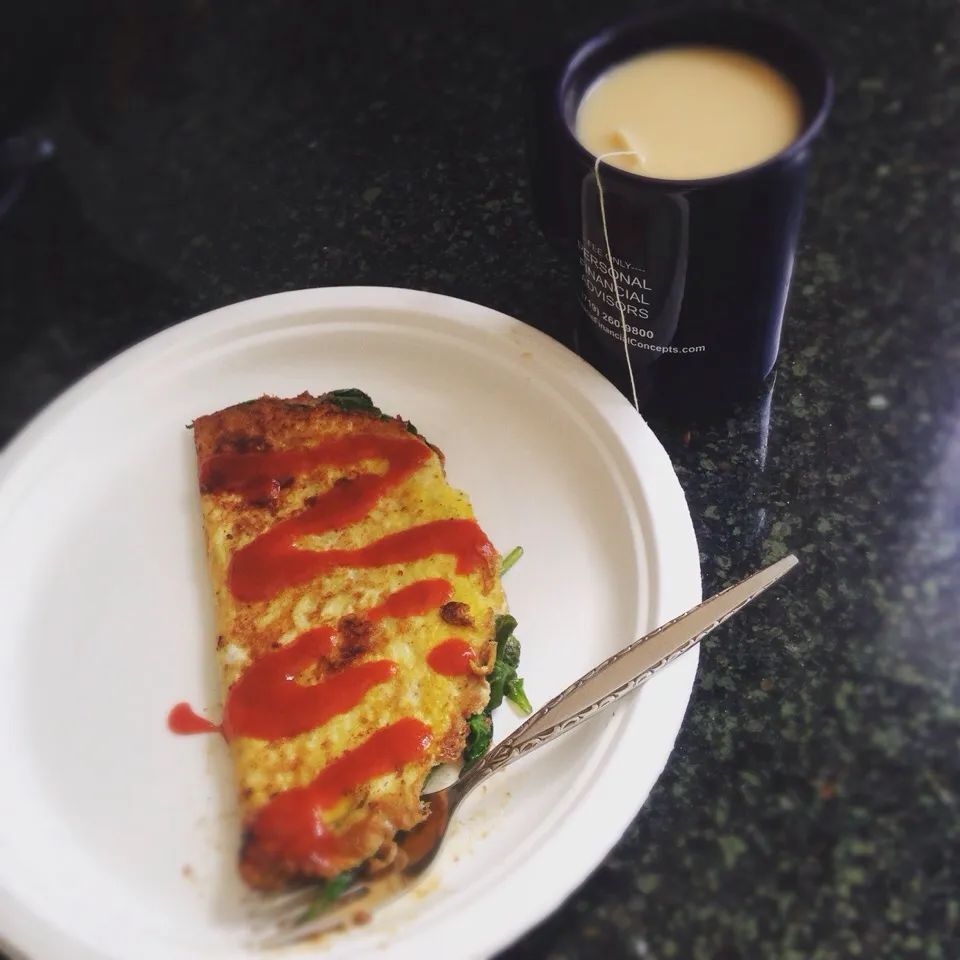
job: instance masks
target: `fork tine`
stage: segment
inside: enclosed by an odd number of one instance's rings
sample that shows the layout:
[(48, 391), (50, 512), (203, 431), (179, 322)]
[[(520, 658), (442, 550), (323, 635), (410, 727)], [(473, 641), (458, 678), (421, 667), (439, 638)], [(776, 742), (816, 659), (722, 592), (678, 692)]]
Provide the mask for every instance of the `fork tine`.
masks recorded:
[[(263, 911), (257, 917), (255, 922), (261, 927), (269, 925), (281, 930), (301, 924), (301, 919), (313, 903), (313, 896), (297, 900), (292, 900), (271, 911)], [(337, 898), (337, 902), (318, 915), (315, 919), (332, 915), (334, 909), (352, 904), (366, 889), (366, 883), (357, 883), (349, 887)]]
[(247, 908), (249, 915), (256, 918), (263, 917), (271, 919), (279, 912), (284, 912), (288, 909), (299, 904), (305, 909), (312, 901), (316, 892), (314, 888), (307, 887), (259, 896), (251, 899)]
[[(309, 896), (288, 897), (278, 905), (275, 903), (260, 910), (254, 920), (257, 927), (269, 926), (280, 931), (294, 928), (299, 929), (306, 929), (308, 923), (300, 923), (301, 918), (313, 903), (314, 893), (310, 892)], [(367, 883), (357, 882), (343, 892), (334, 904), (315, 918), (318, 921), (331, 916), (342, 907), (354, 909), (357, 898), (367, 890)]]
[(255, 933), (254, 948), (267, 949), (295, 944), (343, 926), (369, 919), (373, 910), (385, 906), (413, 889), (434, 860), (438, 849), (445, 836), (450, 817), (460, 798), (455, 792), (452, 801), (445, 790), (432, 795), (431, 816), (404, 836), (397, 855), (386, 869), (354, 883), (343, 892), (336, 901), (311, 920), (302, 920), (316, 893), (315, 889), (301, 889), (288, 894), (269, 895), (254, 912), (261, 925), (270, 925), (273, 929), (265, 934)]
[(367, 914), (388, 904), (413, 888), (416, 884), (411, 884), (402, 876), (393, 875), (367, 884), (361, 882), (348, 889), (336, 904), (313, 920), (299, 923), (299, 913), (291, 922), (288, 917), (282, 925), (278, 923), (276, 932), (258, 941), (257, 946), (264, 949), (290, 945), (355, 922), (358, 915)]
[(254, 945), (261, 949), (271, 949), (291, 945), (323, 933), (329, 932), (350, 922), (361, 907), (365, 899), (363, 896), (353, 898), (352, 902), (339, 902), (336, 906), (310, 921), (303, 923), (296, 923), (296, 918), (285, 918), (282, 922), (278, 922), (273, 933), (258, 939)]

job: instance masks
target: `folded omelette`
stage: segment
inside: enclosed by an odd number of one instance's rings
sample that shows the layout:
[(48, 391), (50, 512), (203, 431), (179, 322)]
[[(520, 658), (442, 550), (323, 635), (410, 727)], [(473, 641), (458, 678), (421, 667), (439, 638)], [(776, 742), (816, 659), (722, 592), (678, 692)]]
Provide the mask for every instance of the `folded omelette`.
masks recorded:
[(223, 693), (223, 731), (231, 749), (243, 829), (239, 869), (248, 885), (272, 890), (291, 881), (327, 879), (361, 864), (389, 860), (398, 832), (410, 830), (427, 815), (420, 791), (432, 767), (461, 758), (472, 722), (482, 715), (491, 693), (488, 678), (497, 658), (496, 627), (507, 606), (500, 581), (500, 557), (477, 523), (467, 496), (447, 483), (442, 454), (404, 420), (382, 414), (360, 390), (343, 390), (317, 397), (305, 394), (289, 400), (266, 396), (197, 418), (193, 423), (209, 569), (215, 599), (218, 659)]

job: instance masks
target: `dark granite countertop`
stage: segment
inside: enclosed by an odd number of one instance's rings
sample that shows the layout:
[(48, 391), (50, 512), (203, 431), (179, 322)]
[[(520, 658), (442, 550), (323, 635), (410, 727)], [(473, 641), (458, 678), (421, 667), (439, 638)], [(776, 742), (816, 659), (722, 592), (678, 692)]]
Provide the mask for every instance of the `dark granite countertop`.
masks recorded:
[[(960, 957), (960, 220), (960, 9), (954, 0), (798, 0), (788, 16), (818, 37), (836, 69), (837, 103), (819, 148), (768, 423), (747, 415), (700, 427), (658, 427), (693, 509), (707, 592), (790, 550), (804, 559), (794, 581), (704, 645), (698, 682), (675, 752), (643, 812), (606, 861), (561, 910), (503, 955), (504, 960), (835, 958)], [(528, 49), (583, 35), (635, 6), (618, 0), (494, 0), (469, 6), (400, 0), (374, 16), (371, 5), (211, 1), (183, 5), (193, 20), (127, 17), (119, 31), (89, 24), (46, 123), (58, 153), (35, 173), (0, 227), (0, 444), (62, 389), (121, 348), (165, 326), (219, 305), (279, 290), (330, 284), (396, 284), (447, 293), (501, 309), (565, 340), (573, 306), (571, 281), (539, 235), (528, 208), (519, 86)]]

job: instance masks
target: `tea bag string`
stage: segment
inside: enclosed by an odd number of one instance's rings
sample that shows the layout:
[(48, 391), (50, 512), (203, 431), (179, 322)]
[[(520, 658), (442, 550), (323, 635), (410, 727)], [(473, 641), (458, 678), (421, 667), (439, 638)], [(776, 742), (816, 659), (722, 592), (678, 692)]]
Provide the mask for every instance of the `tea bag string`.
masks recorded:
[(632, 156), (642, 164), (645, 158), (636, 150), (628, 149), (607, 152), (596, 157), (594, 165), (594, 174), (597, 187), (600, 208), (602, 229), (608, 262), (618, 310), (620, 315), (622, 339), (634, 406), (639, 413), (638, 394), (629, 349), (625, 309), (621, 299), (611, 247), (607, 224), (604, 194), (600, 176), (600, 163), (607, 158), (621, 156)]

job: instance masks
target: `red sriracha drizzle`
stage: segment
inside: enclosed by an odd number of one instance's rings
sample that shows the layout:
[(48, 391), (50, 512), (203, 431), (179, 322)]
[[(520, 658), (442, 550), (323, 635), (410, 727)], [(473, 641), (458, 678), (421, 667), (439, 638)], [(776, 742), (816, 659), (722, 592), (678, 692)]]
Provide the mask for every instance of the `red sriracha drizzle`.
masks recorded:
[(306, 631), (289, 644), (254, 661), (229, 689), (224, 708), (223, 727), (228, 739), (241, 736), (270, 740), (292, 737), (324, 724), (334, 717), (353, 708), (371, 688), (389, 679), (396, 671), (396, 664), (389, 660), (377, 660), (353, 664), (326, 676), (317, 683), (308, 685), (296, 681), (297, 675), (331, 652), (336, 633), (328, 628), (322, 627)]
[[(168, 726), (175, 733), (185, 734), (222, 731), (228, 739), (241, 736), (270, 740), (295, 736), (320, 726), (334, 717), (353, 708), (371, 688), (395, 675), (396, 665), (390, 660), (381, 660), (352, 664), (313, 683), (302, 683), (297, 680), (298, 675), (335, 651), (336, 631), (327, 627), (318, 627), (304, 632), (289, 644), (256, 659), (229, 689), (224, 708), (222, 728), (199, 716), (186, 704), (179, 704), (169, 713)], [(375, 622), (387, 617), (401, 618), (425, 614), (437, 609), (452, 597), (452, 585), (440, 578), (417, 581), (394, 592), (367, 613), (365, 620)]]
[(366, 620), (377, 621), (387, 617), (402, 618), (425, 614), (437, 609), (451, 599), (453, 592), (452, 586), (447, 580), (438, 578), (417, 581), (392, 593), (380, 604), (367, 613)]
[[(238, 600), (249, 602), (267, 600), (285, 589), (311, 580), (318, 575), (340, 567), (378, 567), (396, 563), (407, 563), (440, 553), (452, 555), (457, 559), (456, 571), (461, 574), (469, 573), (487, 563), (493, 551), (489, 541), (474, 521), (465, 519), (448, 519), (429, 522), (388, 535), (361, 548), (314, 551), (297, 548), (295, 541), (300, 535), (322, 533), (344, 524), (309, 524), (303, 519), (317, 507), (307, 509), (303, 514), (281, 522), (233, 555), (228, 576), (230, 590)], [(326, 496), (334, 495), (339, 488), (335, 487)], [(363, 478), (350, 482), (357, 485)]]
[[(280, 521), (231, 556), (227, 587), (240, 603), (264, 602), (337, 567), (363, 568), (410, 562), (440, 554), (455, 557), (457, 573), (465, 574), (490, 565), (497, 554), (474, 520), (457, 518), (437, 520), (393, 533), (357, 549), (312, 550), (298, 545), (303, 538), (341, 529), (363, 519), (387, 491), (411, 476), (430, 455), (430, 448), (417, 437), (386, 437), (360, 434), (339, 438), (299, 450), (214, 454), (200, 465), (200, 485), (204, 493), (231, 492), (256, 503), (274, 499), (297, 479), (323, 467), (346, 468), (368, 461), (386, 465), (382, 472), (368, 472), (341, 478), (326, 492), (309, 500), (299, 513)], [(323, 673), (315, 683), (298, 680), (324, 658), (336, 655), (337, 633), (328, 626), (306, 631), (284, 647), (267, 652), (248, 665), (227, 692), (221, 730), (227, 739), (239, 736), (273, 740), (296, 736), (354, 708), (371, 689), (394, 676), (398, 665), (386, 659), (357, 662)], [(365, 742), (334, 760), (307, 786), (280, 792), (258, 811), (250, 826), (250, 842), (261, 855), (326, 869), (342, 850), (342, 842), (328, 832), (319, 814), (370, 779), (398, 770), (423, 754), (432, 741), (430, 728), (415, 718), (403, 718), (373, 733)], [(397, 590), (363, 617), (369, 622), (420, 615), (439, 608), (452, 597), (452, 585), (444, 579), (426, 579)], [(430, 667), (449, 676), (467, 673), (475, 654), (463, 640), (444, 640), (427, 656)], [(167, 724), (178, 733), (210, 732), (220, 729), (180, 703), (171, 713)]]
[(345, 853), (341, 840), (326, 829), (321, 814), (367, 781), (398, 770), (424, 753), (432, 741), (430, 728), (416, 719), (404, 718), (375, 732), (359, 746), (345, 753), (322, 770), (308, 786), (291, 789), (277, 795), (259, 811), (251, 823), (248, 855), (310, 866), (322, 872), (336, 869), (335, 858)]
[(415, 438), (394, 438), (360, 435), (336, 439), (305, 450), (215, 455), (203, 463), (200, 473), (201, 488), (207, 492), (229, 491), (254, 496), (321, 466), (347, 467), (363, 460), (385, 460), (388, 465), (384, 474), (368, 473), (338, 482), (299, 513), (278, 523), (232, 555), (228, 577), (230, 590), (242, 603), (269, 600), (284, 589), (300, 584), (337, 567), (371, 567), (410, 562), (444, 552), (457, 558), (457, 573), (469, 573), (494, 557), (493, 547), (474, 521), (456, 518), (431, 522), (392, 534), (356, 550), (313, 551), (296, 547), (300, 537), (325, 533), (362, 520), (388, 489), (410, 476), (430, 455), (428, 446)]
[(465, 640), (458, 638), (450, 638), (440, 642), (430, 650), (427, 656), (427, 663), (436, 673), (446, 676), (460, 676), (472, 674), (471, 664), (476, 660), (476, 655), (473, 649)]
[(223, 733), (222, 728), (196, 713), (187, 702), (179, 702), (169, 712), (167, 721), (168, 729), (175, 734), (187, 735), (205, 733)]

